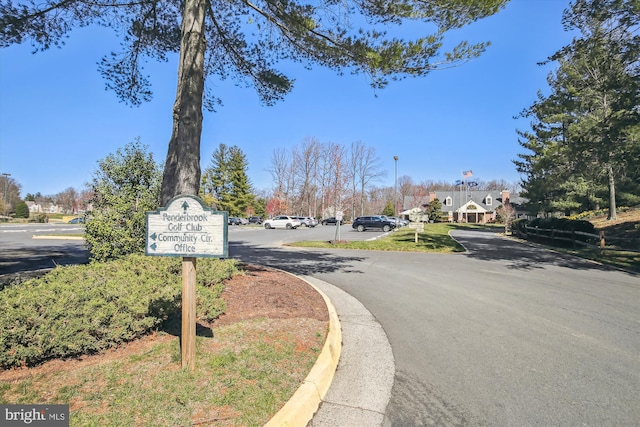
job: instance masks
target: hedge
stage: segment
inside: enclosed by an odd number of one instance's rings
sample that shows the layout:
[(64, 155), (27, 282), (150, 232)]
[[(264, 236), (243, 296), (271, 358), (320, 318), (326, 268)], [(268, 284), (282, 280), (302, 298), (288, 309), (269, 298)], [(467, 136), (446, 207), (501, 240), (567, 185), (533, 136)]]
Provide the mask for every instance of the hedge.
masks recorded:
[[(181, 258), (149, 257), (135, 254), (115, 261), (77, 266), (60, 266), (44, 276), (7, 287), (0, 292), (0, 367), (31, 366), (52, 358), (63, 358), (95, 353), (142, 336), (157, 328), (170, 316), (181, 310)], [(198, 263), (197, 275), (198, 299), (197, 306), (198, 316), (210, 321), (224, 312), (224, 302), (220, 296), (223, 288), (222, 280), (240, 272), (235, 260), (200, 259)]]

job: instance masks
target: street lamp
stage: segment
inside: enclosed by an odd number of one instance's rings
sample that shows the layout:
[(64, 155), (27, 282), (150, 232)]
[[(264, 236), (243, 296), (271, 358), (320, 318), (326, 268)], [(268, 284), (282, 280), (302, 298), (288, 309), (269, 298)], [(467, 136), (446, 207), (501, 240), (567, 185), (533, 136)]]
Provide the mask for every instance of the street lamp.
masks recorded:
[(8, 173), (2, 173), (2, 177), (3, 175), (5, 180), (4, 193), (3, 202), (4, 202), (3, 207), (4, 215), (6, 221), (7, 211), (7, 197), (8, 181), (8, 177), (12, 175)]
[(395, 172), (395, 178), (394, 197), (394, 216), (397, 216), (397, 162), (399, 158), (398, 156), (394, 156)]

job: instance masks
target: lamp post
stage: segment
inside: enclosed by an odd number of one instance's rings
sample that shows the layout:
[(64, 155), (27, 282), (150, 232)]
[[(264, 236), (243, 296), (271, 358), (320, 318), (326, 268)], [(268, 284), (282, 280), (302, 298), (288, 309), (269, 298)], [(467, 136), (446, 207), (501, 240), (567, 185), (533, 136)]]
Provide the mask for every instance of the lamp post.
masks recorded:
[(395, 171), (395, 175), (394, 194), (394, 216), (397, 216), (397, 162), (399, 158), (398, 156), (394, 156)]
[(5, 181), (3, 202), (3, 213), (6, 221), (7, 211), (7, 197), (8, 181), (8, 177), (12, 175), (8, 173), (2, 173), (2, 176), (4, 176)]

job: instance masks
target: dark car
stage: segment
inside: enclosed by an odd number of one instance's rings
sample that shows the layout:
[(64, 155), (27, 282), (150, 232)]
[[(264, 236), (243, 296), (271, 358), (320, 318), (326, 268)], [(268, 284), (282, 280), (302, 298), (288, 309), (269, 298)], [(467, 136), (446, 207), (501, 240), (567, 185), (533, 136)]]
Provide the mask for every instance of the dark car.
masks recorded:
[(262, 224), (263, 220), (262, 217), (258, 216), (250, 216), (248, 220), (249, 224)]
[(353, 228), (360, 232), (364, 231), (368, 229), (379, 229), (385, 232), (388, 232), (396, 227), (396, 222), (388, 219), (381, 216), (365, 216), (356, 218), (353, 222), (352, 227)]
[[(327, 225), (334, 224), (334, 225), (339, 222), (338, 221), (335, 217), (330, 217), (325, 219), (324, 219), (321, 221), (322, 225)], [(342, 219), (341, 221), (340, 219), (339, 224), (342, 225), (343, 223)]]
[(228, 220), (228, 225), (241, 225), (242, 223), (241, 219), (236, 217), (229, 217)]

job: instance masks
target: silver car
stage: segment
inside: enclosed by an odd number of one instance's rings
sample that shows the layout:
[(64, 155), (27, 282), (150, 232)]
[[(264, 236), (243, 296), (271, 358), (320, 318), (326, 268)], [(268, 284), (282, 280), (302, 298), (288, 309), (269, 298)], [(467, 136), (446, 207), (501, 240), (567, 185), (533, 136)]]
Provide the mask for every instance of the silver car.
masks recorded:
[(316, 219), (312, 217), (308, 217), (296, 216), (297, 217), (293, 217), (293, 218), (298, 220), (301, 224), (302, 225), (306, 227), (314, 227), (319, 224), (318, 223)]
[(298, 228), (301, 224), (299, 220), (294, 217), (289, 216), (285, 215), (279, 215), (272, 219), (264, 220), (264, 228), (267, 229), (279, 228), (294, 229)]
[(318, 222), (316, 218), (312, 217), (306, 217), (306, 222), (307, 227), (314, 227), (318, 225)]

